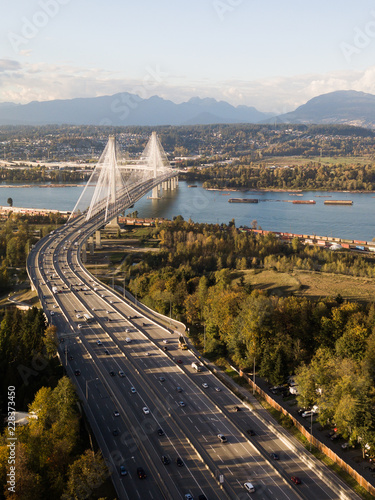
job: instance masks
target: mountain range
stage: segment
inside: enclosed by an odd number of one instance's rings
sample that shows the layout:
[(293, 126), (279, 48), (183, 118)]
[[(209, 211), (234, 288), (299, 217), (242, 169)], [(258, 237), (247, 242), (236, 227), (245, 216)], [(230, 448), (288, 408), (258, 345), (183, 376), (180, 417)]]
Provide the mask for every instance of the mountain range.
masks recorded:
[(218, 101), (212, 98), (192, 98), (188, 101), (178, 104), (156, 96), (144, 99), (136, 95), (125, 92), (109, 96), (43, 101), (34, 101), (27, 104), (0, 103), (0, 125), (35, 125), (58, 124), (85, 125), (112, 125), (116, 126), (139, 125), (155, 126), (160, 125), (184, 125), (230, 123), (266, 123), (347, 124), (371, 128), (375, 128), (375, 95), (354, 91), (335, 91), (315, 97), (294, 111), (280, 115), (262, 112), (253, 107), (241, 105), (236, 107), (224, 101)]

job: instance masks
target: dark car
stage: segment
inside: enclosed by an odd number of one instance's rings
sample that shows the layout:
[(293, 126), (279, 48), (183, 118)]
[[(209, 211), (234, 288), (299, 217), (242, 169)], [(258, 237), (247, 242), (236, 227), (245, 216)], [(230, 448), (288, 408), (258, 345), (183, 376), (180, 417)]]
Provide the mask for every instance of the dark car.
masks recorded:
[(204, 495), (202, 494), (198, 496), (198, 500), (207, 500), (207, 497)]
[(274, 460), (279, 460), (279, 458), (278, 454), (274, 453), (270, 453), (270, 457)]
[(109, 352), (106, 348), (105, 351), (104, 351), (106, 355), (109, 355)]
[(143, 479), (147, 477), (145, 472), (143, 468), (142, 467), (138, 467), (137, 470), (137, 474), (139, 478), (139, 479)]
[(181, 393), (182, 392), (182, 388), (179, 386), (177, 386), (176, 389), (177, 392)]
[(120, 475), (123, 476), (127, 475), (127, 471), (124, 465), (121, 465), (120, 468)]
[(162, 457), (162, 462), (165, 466), (166, 465), (170, 464), (170, 461), (168, 457), (164, 455)]
[(296, 476), (291, 476), (291, 478), (290, 478), (293, 483), (297, 485), (300, 484), (301, 484), (301, 480)]
[(114, 371), (110, 371), (109, 373), (111, 377), (114, 377), (116, 375)]
[(241, 411), (241, 408), (239, 406), (235, 406), (234, 409), (236, 412)]
[(176, 458), (176, 463), (178, 467), (180, 467), (184, 466), (184, 464), (183, 460), (179, 457)]
[(251, 430), (253, 429), (249, 429), (245, 432), (251, 436), (255, 436), (256, 435), (255, 431)]
[(160, 436), (163, 436), (164, 435), (164, 431), (160, 428), (157, 430), (157, 434)]
[(79, 376), (81, 374), (80, 370), (76, 369), (74, 372), (76, 376)]
[(114, 437), (115, 436), (118, 436), (119, 434), (119, 430), (118, 429), (114, 429), (112, 433)]

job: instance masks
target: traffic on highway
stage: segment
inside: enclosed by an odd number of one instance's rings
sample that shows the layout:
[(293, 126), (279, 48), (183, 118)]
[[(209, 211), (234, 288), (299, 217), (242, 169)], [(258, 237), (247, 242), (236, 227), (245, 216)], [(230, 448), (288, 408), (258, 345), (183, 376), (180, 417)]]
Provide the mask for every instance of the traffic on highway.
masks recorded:
[(85, 412), (101, 449), (120, 499), (243, 499), (255, 497), (269, 499), (313, 499), (358, 498), (325, 467), (314, 459), (300, 444), (282, 431), (265, 411), (261, 412), (244, 403), (205, 366), (199, 362), (193, 350), (181, 348), (177, 328), (167, 328), (143, 307), (137, 307), (91, 275), (81, 262), (81, 249), (90, 235), (104, 224), (100, 213), (87, 222), (80, 216), (41, 240), (30, 252), (27, 265), (30, 280), (37, 291), (48, 322), (57, 328), (60, 360), (75, 384)]

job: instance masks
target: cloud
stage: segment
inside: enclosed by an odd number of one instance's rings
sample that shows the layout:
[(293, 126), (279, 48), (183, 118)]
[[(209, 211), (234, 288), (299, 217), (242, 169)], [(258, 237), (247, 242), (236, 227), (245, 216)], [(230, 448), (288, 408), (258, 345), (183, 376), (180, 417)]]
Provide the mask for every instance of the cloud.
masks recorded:
[(0, 59), (0, 72), (11, 71), (16, 71), (20, 69), (21, 69), (21, 65), (18, 61), (14, 60), (6, 59)]
[(259, 110), (280, 114), (293, 110), (315, 96), (337, 90), (355, 90), (375, 94), (375, 66), (369, 67), (362, 71), (339, 71), (322, 74), (304, 74), (291, 77), (277, 76), (271, 78), (248, 81), (241, 80), (211, 81), (206, 79), (190, 81), (188, 75), (168, 75), (157, 66), (143, 69), (140, 78), (128, 78), (119, 72), (114, 73), (97, 68), (80, 68), (69, 64), (55, 65), (40, 63), (33, 64), (25, 63), (21, 66), (19, 62), (0, 58), (0, 101), (26, 103), (35, 100), (67, 99), (79, 97), (94, 97), (102, 95), (110, 95), (120, 92), (136, 93), (146, 99), (155, 95), (178, 103), (186, 101), (192, 97), (212, 97), (218, 100), (224, 100), (234, 105), (243, 105), (254, 106)]

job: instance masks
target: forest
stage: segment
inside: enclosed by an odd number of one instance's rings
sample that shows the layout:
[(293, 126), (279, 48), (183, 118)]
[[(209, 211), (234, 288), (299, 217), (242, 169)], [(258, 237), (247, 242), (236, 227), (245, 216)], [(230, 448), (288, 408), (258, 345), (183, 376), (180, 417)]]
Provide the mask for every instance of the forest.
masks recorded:
[[(308, 386), (301, 391), (300, 403), (303, 408), (315, 403), (323, 408), (318, 418), (322, 425), (334, 424), (347, 439), (355, 443), (360, 435), (375, 445), (375, 303), (363, 304), (343, 301), (341, 296), (311, 300), (305, 297), (289, 296), (274, 296), (252, 288), (251, 283), (244, 280), (241, 271), (251, 268), (282, 267), (289, 271), (296, 267), (318, 269), (322, 272), (334, 272), (374, 276), (374, 261), (342, 252), (334, 253), (311, 247), (302, 247), (296, 240), (290, 245), (281, 244), (273, 234), (258, 235), (236, 229), (233, 222), (227, 225), (195, 224), (178, 216), (172, 224), (161, 224), (152, 230), (152, 237), (160, 240), (160, 253), (129, 254), (123, 264), (123, 271), (130, 276), (129, 290), (147, 305), (168, 316), (171, 309), (172, 316), (187, 323), (191, 337), (204, 354), (214, 360), (226, 359), (246, 371), (251, 371), (255, 359), (257, 373), (274, 385), (286, 384), (289, 376), (295, 375), (301, 386)], [(351, 407), (350, 415), (344, 412), (344, 407)]]
[(353, 191), (375, 191), (375, 166), (371, 163), (364, 165), (344, 165), (339, 162), (332, 165), (322, 165), (318, 163), (309, 163), (303, 166), (285, 167), (269, 166), (265, 164), (255, 165), (254, 163), (246, 164), (241, 160), (229, 166), (214, 166), (201, 169), (193, 166), (185, 176), (188, 181), (201, 180), (204, 188), (229, 189), (246, 189), (264, 190), (268, 189), (293, 190)]
[(0, 481), (3, 487), (0, 491), (0, 499), (15, 498), (22, 500), (38, 500), (42, 498), (60, 498), (65, 500), (84, 498), (105, 481), (108, 476), (108, 472), (100, 453), (95, 453), (85, 447), (83, 426), (77, 404), (77, 396), (73, 385), (69, 378), (63, 375), (62, 368), (56, 356), (57, 344), (56, 326), (47, 326), (43, 311), (34, 307), (26, 311), (11, 307), (1, 313), (0, 334), (0, 364), (1, 408), (7, 408), (8, 387), (15, 387), (15, 407), (17, 411), (27, 411), (36, 417), (30, 420), (28, 425), (16, 427), (16, 457), (17, 483), (16, 495), (7, 489), (7, 477), (9, 453), (6, 428), (2, 430), (0, 437)]

